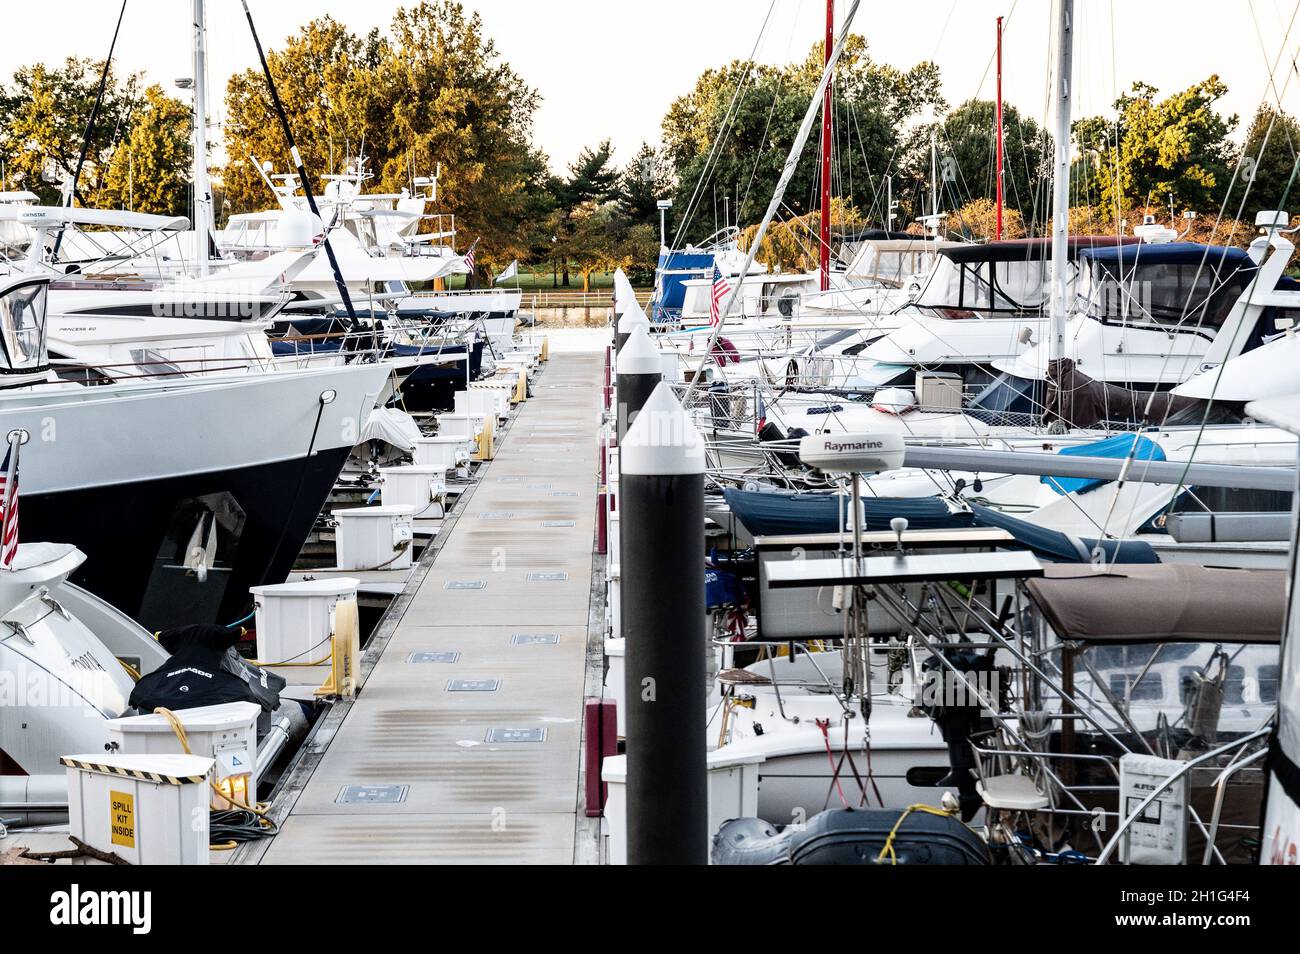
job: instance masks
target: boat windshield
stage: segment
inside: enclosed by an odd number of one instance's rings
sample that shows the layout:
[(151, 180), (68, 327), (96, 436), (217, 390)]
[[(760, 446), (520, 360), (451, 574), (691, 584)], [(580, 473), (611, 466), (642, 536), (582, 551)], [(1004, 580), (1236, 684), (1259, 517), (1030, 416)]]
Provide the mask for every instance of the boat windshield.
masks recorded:
[[(974, 312), (1037, 312), (1043, 309), (1050, 297), (1050, 262), (1040, 259), (1016, 259), (1000, 261), (970, 261), (958, 262), (947, 256), (941, 256), (917, 300), (917, 305), (937, 309), (951, 317), (974, 317)], [(1075, 268), (1072, 262), (1070, 266), (1072, 276)]]
[(971, 402), (967, 409), (968, 415), (991, 425), (1003, 425), (1018, 426), (1028, 424), (1041, 415), (1042, 403), (1041, 396), (1042, 382), (1003, 373), (993, 379)]
[(47, 364), (45, 335), (47, 280), (35, 280), (11, 287), (0, 294), (0, 341), (3, 345), (7, 367), (0, 367), (0, 372), (30, 371), (39, 369)]
[(1141, 326), (1185, 326), (1215, 329), (1221, 326), (1255, 272), (1255, 267), (1228, 266), (1212, 261), (1177, 263), (1154, 262), (1123, 265), (1119, 262), (1093, 261), (1080, 282), (1079, 297), (1082, 312), (1098, 320)]

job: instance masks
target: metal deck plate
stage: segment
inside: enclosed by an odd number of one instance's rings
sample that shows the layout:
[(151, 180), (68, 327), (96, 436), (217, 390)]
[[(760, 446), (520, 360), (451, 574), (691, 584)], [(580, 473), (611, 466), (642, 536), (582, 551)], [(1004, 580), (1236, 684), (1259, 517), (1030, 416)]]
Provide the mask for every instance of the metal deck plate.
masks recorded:
[(568, 580), (568, 572), (557, 571), (555, 572), (532, 572), (527, 574), (527, 582), (562, 582)]
[(553, 497), (576, 497), (579, 495), (577, 491), (554, 491), (549, 494)]
[(335, 804), (398, 804), (405, 800), (410, 786), (393, 784), (395, 785), (346, 785), (341, 788), (335, 800)]
[(499, 690), (500, 679), (453, 679), (448, 681), (445, 691), (452, 692), (490, 692)]
[(486, 585), (486, 581), (482, 580), (449, 580), (444, 585), (444, 589), (449, 590), (472, 590), (483, 589)]
[(576, 527), (576, 521), (570, 520), (551, 520), (549, 521), (544, 521), (541, 525), (545, 528), (555, 528)]
[(510, 519), (514, 517), (514, 511), (487, 511), (478, 513), (479, 518), (485, 520), (491, 520)]
[(507, 728), (495, 727), (488, 730), (485, 741), (489, 743), (539, 743), (546, 740), (546, 727), (530, 728)]
[(424, 663), (449, 664), (457, 662), (459, 658), (459, 651), (417, 651), (409, 654), (407, 658), (407, 663)]
[(523, 634), (513, 634), (511, 640), (514, 645), (555, 645), (559, 643), (561, 637), (557, 634), (545, 634), (525, 633)]

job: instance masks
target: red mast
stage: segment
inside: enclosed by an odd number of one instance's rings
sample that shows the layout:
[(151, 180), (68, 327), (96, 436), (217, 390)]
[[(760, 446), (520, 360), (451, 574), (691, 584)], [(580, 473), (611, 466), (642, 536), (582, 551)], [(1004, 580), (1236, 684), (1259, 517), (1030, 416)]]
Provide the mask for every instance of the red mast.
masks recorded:
[(1003, 141), (1002, 90), (1002, 49), (1003, 17), (997, 17), (996, 73), (996, 236), (997, 241), (1002, 239), (1004, 198), (1003, 189)]
[[(824, 95), (822, 115), (821, 172), (821, 214), (819, 234), (819, 254), (820, 288), (824, 291), (829, 290), (830, 251), (831, 181), (832, 117), (832, 83), (828, 83)], [(834, 39), (834, 0), (826, 0), (826, 29), (824, 53), (824, 63), (830, 62)]]

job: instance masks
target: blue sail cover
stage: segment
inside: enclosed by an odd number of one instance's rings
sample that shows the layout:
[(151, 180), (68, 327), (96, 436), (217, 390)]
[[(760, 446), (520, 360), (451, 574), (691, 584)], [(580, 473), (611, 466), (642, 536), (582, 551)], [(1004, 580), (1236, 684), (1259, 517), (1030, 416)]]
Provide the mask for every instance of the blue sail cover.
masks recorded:
[[(756, 536), (825, 533), (834, 533), (839, 531), (841, 500), (847, 515), (850, 500), (828, 493), (762, 492), (725, 488), (724, 496), (731, 510), (750, 533)], [(867, 531), (885, 531), (894, 517), (907, 517), (911, 529), (945, 529), (970, 526), (973, 520), (967, 512), (952, 513), (943, 501), (936, 497), (910, 498), (863, 498)]]
[[(866, 531), (885, 531), (894, 517), (906, 517), (912, 530), (951, 529), (973, 526), (1004, 530), (1039, 557), (1050, 562), (1088, 563), (1098, 541), (1092, 538), (1076, 538), (979, 505), (971, 505), (971, 512), (952, 513), (944, 502), (936, 497), (911, 498), (863, 498), (866, 515)], [(830, 493), (759, 492), (726, 487), (724, 496), (732, 512), (753, 536), (795, 535), (839, 532), (840, 498)], [(1100, 544), (1108, 562), (1135, 563), (1157, 563), (1160, 559), (1146, 542), (1106, 540)]]
[[(1081, 456), (1123, 459), (1132, 454), (1135, 461), (1162, 461), (1166, 459), (1163, 449), (1153, 441), (1134, 433), (1126, 433), (1095, 442), (1062, 448), (1058, 453), (1063, 456)], [(1091, 478), (1070, 478), (1045, 475), (1040, 478), (1040, 482), (1050, 487), (1058, 494), (1085, 493), (1109, 482), (1104, 480)]]
[(714, 262), (714, 254), (704, 251), (672, 251), (661, 252), (657, 267), (656, 284), (658, 295), (652, 306), (651, 320), (656, 323), (674, 321), (680, 317), (685, 295), (684, 282), (692, 279), (710, 277)]
[[(987, 507), (971, 504), (975, 526), (996, 529), (1001, 529), (1009, 533), (1041, 559), (1051, 562), (1072, 563), (1091, 563), (1092, 553), (1099, 543), (1096, 538), (1072, 537), (1060, 531), (1042, 527)], [(1101, 548), (1108, 563), (1159, 563), (1158, 556), (1148, 543), (1140, 541), (1110, 539), (1101, 541)]]

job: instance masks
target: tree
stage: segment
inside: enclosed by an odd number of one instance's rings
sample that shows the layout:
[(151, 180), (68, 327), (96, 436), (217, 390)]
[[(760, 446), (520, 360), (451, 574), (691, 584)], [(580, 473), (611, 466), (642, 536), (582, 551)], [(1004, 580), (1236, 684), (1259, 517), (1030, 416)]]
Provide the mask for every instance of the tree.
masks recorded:
[(657, 232), (658, 220), (658, 201), (667, 197), (672, 188), (671, 171), (658, 152), (647, 143), (643, 143), (618, 176), (617, 194), (620, 212), (629, 222), (649, 224)]
[[(61, 68), (38, 65), (20, 67), (14, 74), (11, 84), (0, 89), (0, 158), (5, 166), (5, 188), (32, 190), (44, 204), (59, 204), (64, 183), (70, 181), (77, 164), (87, 122), (99, 88), (103, 62), (69, 57)], [(141, 101), (137, 74), (121, 79), (110, 67), (104, 95), (77, 190), (80, 204), (94, 204), (115, 145), (130, 132), (133, 113)]]
[[(996, 235), (996, 204), (994, 199), (980, 197), (972, 200), (946, 217), (945, 230), (950, 235), (971, 239), (992, 240)], [(1021, 213), (1015, 208), (1004, 208), (1002, 238), (1006, 240), (1025, 237), (1027, 233)]]
[(1263, 104), (1258, 110), (1247, 132), (1241, 153), (1241, 166), (1229, 200), (1229, 213), (1234, 214), (1244, 201), (1242, 217), (1252, 222), (1259, 211), (1300, 206), (1300, 175), (1293, 179), (1300, 152), (1300, 123), (1284, 112)]
[[(996, 184), (996, 104), (992, 101), (971, 99), (947, 113), (940, 122), (919, 128), (911, 139), (908, 160), (912, 180), (922, 183), (922, 192), (930, 188), (931, 164), (930, 145), (933, 137), (938, 162), (940, 209), (963, 209), (982, 199), (988, 201), (988, 209), (995, 214)], [(1005, 230), (1006, 214), (1015, 211), (1035, 228), (1050, 220), (1050, 167), (1054, 148), (1052, 136), (1010, 104), (1003, 104), (1004, 147), (1004, 237), (1010, 237)], [(991, 238), (996, 232), (995, 227), (986, 234)]]
[[(578, 249), (588, 250), (599, 244), (591, 230), (594, 226), (591, 220), (594, 212), (613, 196), (618, 182), (618, 173), (612, 163), (613, 148), (608, 138), (594, 147), (584, 147), (577, 158), (568, 166), (568, 177), (551, 179), (551, 187), (555, 205), (559, 213), (555, 221), (556, 249), (563, 285), (568, 288), (570, 260)], [(604, 231), (615, 226), (615, 209), (602, 213), (600, 229)], [(589, 282), (590, 269), (585, 269), (579, 264), (578, 269), (583, 275), (585, 290)], [(577, 233), (580, 228), (589, 231), (580, 237)], [(591, 260), (584, 250), (582, 261)]]
[[(734, 220), (751, 223), (759, 218), (769, 202), (787, 154), (822, 72), (823, 43), (817, 42), (802, 61), (779, 68), (740, 61), (702, 73), (691, 92), (673, 102), (662, 122), (663, 155), (675, 178), (674, 217), (685, 240), (701, 241), (714, 227), (699, 211), (717, 194), (734, 197)], [(833, 95), (837, 193), (871, 220), (884, 221), (884, 176), (895, 171), (904, 129), (924, 110), (943, 108), (937, 65), (924, 61), (906, 72), (871, 60), (863, 37), (850, 35), (838, 66)], [(799, 161), (784, 201), (791, 213), (798, 217), (818, 206), (817, 183), (820, 173), (816, 147), (810, 146)]]
[(152, 85), (145, 90), (143, 106), (137, 111), (127, 141), (114, 151), (105, 175), (99, 202), (106, 206), (131, 209), (135, 211), (176, 216), (188, 215), (190, 191), (192, 108), (165, 94), (160, 86)]
[(1090, 117), (1074, 122), (1072, 130), (1085, 164), (1090, 158), (1096, 181), (1086, 184), (1085, 204), (1098, 204), (1105, 210), (1124, 210), (1140, 205), (1164, 205), (1172, 200), (1176, 208), (1205, 212), (1217, 208), (1228, 187), (1234, 151), (1228, 137), (1237, 124), (1237, 116), (1223, 117), (1213, 107), (1228, 90), (1216, 74), (1205, 80), (1158, 101), (1155, 87), (1138, 82), (1114, 103), (1118, 118)]
[[(397, 10), (387, 40), (377, 30), (359, 38), (327, 16), (307, 24), (278, 51), (270, 51), (267, 59), (310, 174), (342, 170), (348, 159), (365, 154), (378, 191), (396, 192), (441, 166), (437, 212), (455, 214), (458, 233), (468, 242), (480, 239), (476, 259), (484, 273), (525, 256), (540, 243), (538, 225), (548, 213), (546, 161), (530, 144), (531, 122), (540, 97), (500, 57), (478, 14), (469, 14), (455, 0), (432, 0)], [(250, 70), (232, 77), (227, 89), (227, 151), (231, 158), (222, 177), (232, 212), (264, 208), (274, 201), (248, 159), (287, 163), (287, 146), (272, 113), (261, 71)]]
[[(766, 233), (756, 258), (770, 268), (785, 271), (813, 271), (819, 267), (818, 242), (821, 214), (819, 210), (773, 222)], [(832, 219), (837, 227), (852, 228), (863, 224), (860, 212), (835, 196), (832, 200)], [(741, 246), (747, 248), (757, 234), (758, 224), (743, 229), (741, 236)]]

